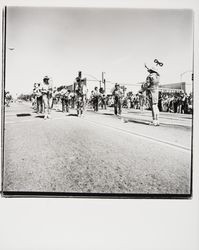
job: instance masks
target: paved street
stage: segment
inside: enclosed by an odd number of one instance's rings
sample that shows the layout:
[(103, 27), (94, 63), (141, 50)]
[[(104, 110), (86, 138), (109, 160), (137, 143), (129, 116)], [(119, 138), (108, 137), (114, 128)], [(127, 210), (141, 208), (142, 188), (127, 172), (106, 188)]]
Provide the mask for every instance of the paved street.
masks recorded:
[[(192, 122), (191, 115), (183, 114), (161, 113), (160, 118), (161, 127), (148, 126), (151, 119), (151, 111), (142, 112), (138, 110), (124, 110), (122, 118), (114, 117), (112, 107), (95, 113), (88, 109), (83, 118), (77, 118), (75, 110), (71, 110), (69, 114), (60, 112), (60, 106), (56, 106), (52, 113), (52, 119), (45, 120), (34, 112), (29, 103), (14, 103), (6, 109), (5, 120), (5, 156), (4, 179), (4, 191), (22, 191), (65, 192), (108, 193), (183, 194), (190, 194), (191, 168), (191, 130)], [(25, 113), (30, 116), (16, 116)]]

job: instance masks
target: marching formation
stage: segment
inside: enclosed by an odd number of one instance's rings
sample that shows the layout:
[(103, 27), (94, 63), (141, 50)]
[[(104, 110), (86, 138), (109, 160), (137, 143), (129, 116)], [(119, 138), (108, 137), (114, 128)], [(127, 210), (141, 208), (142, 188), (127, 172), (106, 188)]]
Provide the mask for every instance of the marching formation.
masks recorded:
[[(149, 109), (152, 111), (152, 120), (150, 125), (156, 126), (160, 126), (159, 117), (159, 111), (163, 111), (184, 113), (188, 113), (189, 105), (192, 101), (192, 98), (181, 91), (176, 94), (161, 92), (159, 88), (160, 78), (159, 68), (164, 65), (156, 59), (154, 61), (155, 65), (149, 67), (145, 64), (148, 74), (144, 83), (142, 84), (140, 89), (136, 95), (131, 92), (125, 93), (125, 88), (116, 82), (111, 94), (107, 95), (105, 89), (96, 87), (89, 93), (87, 86), (87, 79), (82, 77), (81, 71), (79, 71), (78, 75), (75, 79), (73, 85), (67, 86), (53, 87), (52, 80), (47, 76), (44, 77), (42, 83), (35, 83), (33, 89), (33, 94), (31, 95), (32, 105), (38, 114), (43, 114), (45, 120), (51, 118), (51, 111), (56, 104), (60, 103), (62, 112), (70, 113), (70, 109), (76, 109), (77, 117), (81, 117), (84, 115), (86, 108), (92, 108), (94, 112), (98, 112), (99, 108), (104, 109), (111, 106), (114, 107), (114, 114), (120, 117), (122, 113), (122, 108), (133, 108), (142, 110)], [(9, 102), (9, 97), (7, 93), (6, 101)]]

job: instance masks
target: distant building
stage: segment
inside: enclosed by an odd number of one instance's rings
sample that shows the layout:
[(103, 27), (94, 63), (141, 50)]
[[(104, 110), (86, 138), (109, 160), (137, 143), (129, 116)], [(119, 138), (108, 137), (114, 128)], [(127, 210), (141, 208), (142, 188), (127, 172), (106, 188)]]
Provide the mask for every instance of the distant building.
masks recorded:
[(183, 90), (185, 93), (186, 91), (186, 83), (184, 82), (180, 82), (178, 83), (164, 84), (159, 85), (160, 88), (172, 89), (176, 89)]

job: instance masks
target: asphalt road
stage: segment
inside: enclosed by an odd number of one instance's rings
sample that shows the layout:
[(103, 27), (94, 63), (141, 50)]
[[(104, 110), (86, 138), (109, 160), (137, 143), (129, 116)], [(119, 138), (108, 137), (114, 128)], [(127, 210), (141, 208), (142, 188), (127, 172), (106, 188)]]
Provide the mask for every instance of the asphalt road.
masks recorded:
[[(122, 119), (114, 116), (111, 108), (95, 113), (88, 109), (83, 118), (75, 117), (75, 110), (71, 110), (70, 114), (60, 112), (58, 105), (52, 112), (52, 119), (44, 120), (42, 116), (35, 114), (29, 103), (14, 103), (6, 109), (5, 116), (4, 178), (3, 187), (4, 191), (64, 192), (93, 193), (170, 194), (189, 194), (191, 182), (191, 132), (192, 120), (190, 115), (162, 113), (160, 118), (161, 126), (155, 127), (147, 125), (151, 118), (151, 111), (123, 110)], [(25, 113), (30, 116), (16, 116)]]

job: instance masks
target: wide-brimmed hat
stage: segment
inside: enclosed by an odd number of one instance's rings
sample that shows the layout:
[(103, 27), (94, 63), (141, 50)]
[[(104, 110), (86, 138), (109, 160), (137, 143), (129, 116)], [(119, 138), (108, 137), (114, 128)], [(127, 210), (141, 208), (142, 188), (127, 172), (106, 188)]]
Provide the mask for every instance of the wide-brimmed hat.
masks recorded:
[(145, 63), (145, 67), (146, 67), (148, 72), (151, 73), (155, 73), (159, 74), (159, 68), (153, 65), (148, 66), (147, 67)]
[(159, 73), (159, 69), (155, 66), (151, 66), (149, 69), (154, 72), (157, 73)]

